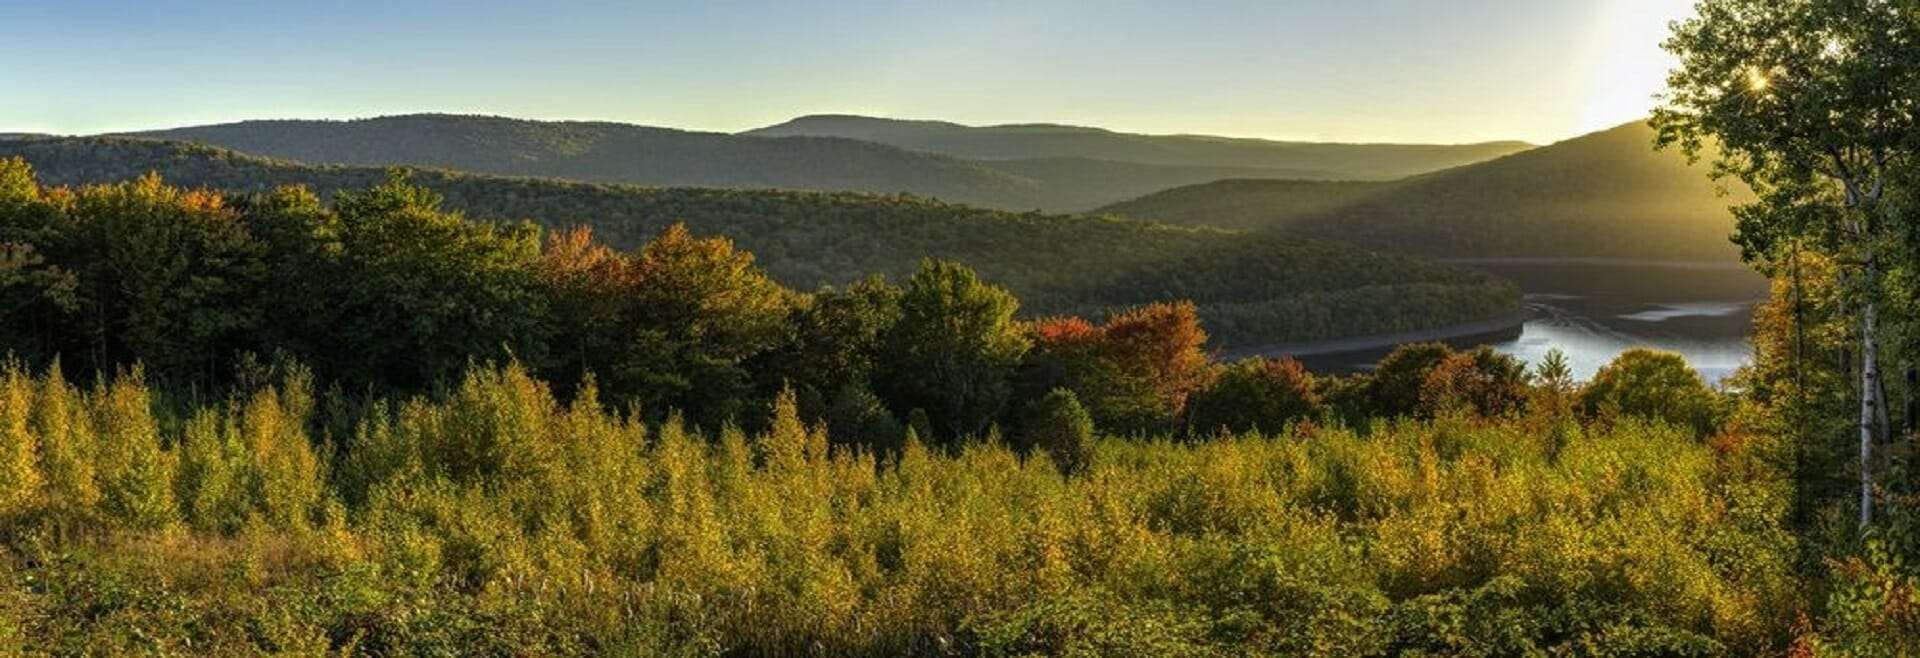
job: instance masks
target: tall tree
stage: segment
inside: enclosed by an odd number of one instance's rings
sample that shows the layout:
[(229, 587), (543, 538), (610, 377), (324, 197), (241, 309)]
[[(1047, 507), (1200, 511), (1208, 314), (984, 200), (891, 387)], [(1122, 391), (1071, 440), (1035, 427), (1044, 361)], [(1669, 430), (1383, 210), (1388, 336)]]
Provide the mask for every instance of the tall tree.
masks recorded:
[(440, 210), (440, 195), (410, 182), (406, 173), (396, 171), (383, 183), (363, 191), (339, 193), (334, 206), (339, 216), (339, 280), (328, 310), (336, 320), (330, 342), (341, 371), (360, 381), (384, 381), (403, 387), (418, 387), (437, 382), (451, 383), (472, 358), (504, 360), (510, 356), (538, 362), (546, 306), (537, 286), (538, 230), (529, 224), (498, 225), (466, 221), (461, 215)]
[(1885, 200), (1898, 193), (1896, 173), (1913, 166), (1920, 135), (1915, 109), (1920, 95), (1920, 9), (1910, 0), (1701, 0), (1697, 17), (1677, 23), (1665, 47), (1681, 60), (1668, 79), (1669, 90), (1652, 120), (1662, 146), (1678, 146), (1694, 158), (1714, 148), (1716, 174), (1739, 178), (1756, 192), (1757, 200), (1736, 209), (1738, 242), (1749, 260), (1764, 262), (1789, 242), (1800, 240), (1824, 249), (1846, 265), (1858, 316), (1861, 363), (1858, 426), (1860, 469), (1859, 519), (1863, 526), (1871, 523), (1874, 491), (1872, 453), (1880, 407), (1880, 292), (1890, 239), (1900, 233), (1896, 224), (1913, 222), (1912, 215), (1892, 212)]
[(900, 298), (900, 316), (885, 340), (881, 388), (897, 410), (924, 409), (935, 430), (950, 440), (980, 434), (1001, 411), (1011, 391), (1011, 378), (1031, 343), (1014, 316), (1019, 302), (1006, 290), (981, 281), (973, 270), (954, 262), (924, 260)]
[(202, 190), (187, 191), (165, 185), (158, 176), (149, 175), (132, 182), (82, 188), (64, 208), (46, 250), (50, 261), (74, 273), (76, 303), (68, 318), (72, 337), (85, 342), (68, 346), (71, 357), (82, 357), (89, 370), (106, 371), (140, 361), (162, 379), (185, 378), (202, 382), (214, 377), (239, 352), (257, 347), (256, 328), (261, 320), (255, 301), (267, 270), (262, 246), (252, 238), (239, 215), (218, 193)]

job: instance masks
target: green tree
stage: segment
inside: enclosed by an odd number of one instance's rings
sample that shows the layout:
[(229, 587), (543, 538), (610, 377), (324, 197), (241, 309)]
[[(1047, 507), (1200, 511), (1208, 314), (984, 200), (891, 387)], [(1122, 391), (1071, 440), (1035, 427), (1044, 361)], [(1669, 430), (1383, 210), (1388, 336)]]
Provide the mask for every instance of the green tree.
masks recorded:
[(130, 373), (115, 377), (112, 383), (98, 383), (91, 399), (97, 433), (96, 458), (104, 511), (111, 517), (131, 528), (150, 530), (164, 527), (176, 518), (173, 492), (174, 456), (163, 448), (159, 425), (153, 413), (153, 404), (141, 370), (137, 368)]
[(335, 376), (355, 381), (377, 381), (404, 388), (419, 388), (435, 382), (451, 382), (472, 359), (504, 361), (511, 356), (538, 364), (546, 306), (534, 276), (539, 253), (538, 230), (528, 223), (503, 225), (469, 222), (457, 214), (440, 211), (440, 196), (410, 182), (405, 172), (393, 171), (385, 182), (362, 191), (340, 192), (335, 203), (340, 222), (338, 274), (333, 291), (314, 310), (330, 315), (328, 344), (334, 346), (318, 361), (332, 365)]
[[(695, 238), (682, 224), (675, 224), (641, 249), (632, 263), (634, 285), (626, 302), (624, 320), (634, 331), (628, 344), (631, 366), (650, 369), (644, 376), (652, 388), (649, 400), (676, 404), (705, 426), (715, 426), (746, 413), (754, 382), (744, 363), (778, 347), (788, 339), (788, 317), (795, 296), (755, 266), (753, 254), (735, 249), (732, 241), (723, 237)], [(631, 381), (635, 372), (626, 369), (620, 381)]]
[(1275, 358), (1249, 357), (1224, 368), (1211, 386), (1197, 394), (1191, 402), (1190, 425), (1195, 431), (1203, 433), (1224, 429), (1234, 432), (1279, 431), (1297, 420), (1313, 418), (1321, 412), (1323, 403), (1313, 375), (1297, 360), (1290, 357)]
[(19, 361), (9, 360), (0, 369), (0, 515), (15, 513), (37, 494), (43, 480), (37, 460), (39, 438), (31, 430), (31, 418), (36, 386)]
[(1536, 408), (1555, 415), (1563, 415), (1571, 410), (1572, 397), (1576, 388), (1576, 383), (1573, 378), (1571, 367), (1564, 352), (1556, 347), (1549, 350), (1535, 367), (1534, 372)]
[(1589, 416), (1628, 416), (1650, 418), (1690, 428), (1700, 436), (1712, 431), (1717, 424), (1719, 413), (1717, 396), (1679, 354), (1646, 349), (1633, 349), (1622, 353), (1599, 371), (1580, 396), (1581, 409)]
[(880, 387), (897, 409), (924, 409), (940, 438), (954, 440), (980, 434), (1003, 409), (1011, 390), (1011, 378), (1031, 343), (1014, 317), (1019, 303), (1007, 290), (982, 282), (972, 270), (955, 262), (924, 260), (901, 296), (901, 317), (886, 337)]
[(841, 289), (825, 288), (794, 308), (792, 338), (772, 359), (767, 368), (774, 376), (800, 388), (826, 394), (852, 387), (868, 387), (872, 384), (883, 340), (899, 320), (902, 290), (875, 274)]
[(257, 300), (266, 271), (262, 246), (250, 236), (238, 213), (217, 192), (187, 191), (165, 185), (157, 175), (148, 175), (134, 182), (81, 188), (65, 211), (58, 238), (46, 246), (49, 260), (74, 273), (76, 304), (67, 317), (67, 355), (87, 357), (89, 370), (107, 371), (140, 362), (162, 379), (184, 377), (191, 381), (215, 381), (238, 353), (257, 347), (257, 328), (262, 321)]
[(1803, 245), (1822, 249), (1844, 263), (1859, 322), (1859, 519), (1864, 527), (1872, 519), (1875, 427), (1881, 411), (1881, 298), (1890, 242), (1915, 221), (1913, 213), (1896, 212), (1886, 201), (1904, 194), (1902, 172), (1915, 166), (1915, 152), (1920, 149), (1920, 119), (1913, 107), (1920, 90), (1920, 15), (1911, 2), (1876, 0), (1703, 0), (1696, 7), (1699, 16), (1676, 24), (1665, 46), (1681, 63), (1669, 76), (1665, 102), (1652, 117), (1662, 146), (1677, 146), (1692, 156), (1715, 152), (1715, 173), (1740, 179), (1756, 192), (1756, 201), (1736, 208), (1738, 242), (1747, 258), (1768, 270), (1768, 263)]
[(1443, 343), (1431, 342), (1398, 346), (1378, 363), (1368, 383), (1368, 397), (1372, 415), (1391, 417), (1419, 414), (1423, 410), (1422, 399), (1430, 374), (1453, 355), (1453, 351)]

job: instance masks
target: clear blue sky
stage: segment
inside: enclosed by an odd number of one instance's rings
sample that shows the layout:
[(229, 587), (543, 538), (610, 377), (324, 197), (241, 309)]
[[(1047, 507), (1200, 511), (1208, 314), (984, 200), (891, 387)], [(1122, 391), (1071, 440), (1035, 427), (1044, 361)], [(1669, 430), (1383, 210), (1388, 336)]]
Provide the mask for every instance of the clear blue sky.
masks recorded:
[(826, 2), (759, 0), (688, 2), (552, 2), (353, 0), (308, 3), (63, 0), (0, 0), (0, 131), (86, 133), (261, 118), (342, 118), (425, 111), (472, 112), (535, 118), (602, 119), (707, 130), (738, 131), (808, 113), (843, 112), (979, 123), (1062, 121), (1131, 131), (1353, 141), (1459, 142), (1504, 139), (1551, 142), (1644, 115), (1668, 62), (1656, 48), (1667, 22), (1688, 12), (1688, 0), (1296, 0), (1096, 2), (967, 0), (958, 2)]

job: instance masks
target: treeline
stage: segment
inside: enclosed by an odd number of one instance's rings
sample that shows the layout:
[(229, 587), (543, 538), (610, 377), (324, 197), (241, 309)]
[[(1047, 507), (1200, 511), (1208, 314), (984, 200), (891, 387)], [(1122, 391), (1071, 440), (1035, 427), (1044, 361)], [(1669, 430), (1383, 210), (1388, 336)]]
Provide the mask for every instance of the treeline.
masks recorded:
[[(444, 196), (446, 207), (478, 219), (515, 221), (529, 218), (551, 232), (589, 225), (598, 239), (619, 250), (633, 250), (680, 222), (696, 234), (729, 236), (778, 282), (798, 290), (845, 285), (876, 272), (899, 280), (912, 274), (925, 256), (962, 262), (1016, 294), (1032, 315), (1097, 314), (1146, 303), (1194, 300), (1218, 341), (1239, 346), (1388, 333), (1484, 320), (1518, 308), (1518, 288), (1491, 275), (1410, 258), (1370, 253), (1330, 243), (1080, 216), (992, 211), (905, 196), (695, 189), (657, 189), (419, 171), (412, 180)], [(156, 170), (176, 184), (206, 187), (239, 195), (268, 193), (284, 185), (306, 185), (326, 201), (336, 191), (364, 190), (385, 180), (386, 172), (373, 168), (319, 167), (261, 159), (206, 147), (128, 139), (72, 139), (0, 142), (0, 156), (17, 155), (34, 164), (44, 183), (66, 185), (127, 181)]]
[[(878, 449), (897, 445), (910, 423), (929, 441), (954, 442), (1026, 423), (1030, 404), (1061, 388), (1107, 432), (1160, 434), (1280, 428), (1299, 417), (1189, 414), (1188, 399), (1228, 396), (1215, 382), (1258, 387), (1211, 362), (1201, 320), (1192, 303), (1154, 304), (1114, 313), (1100, 326), (1076, 317), (1023, 322), (1017, 297), (955, 262), (928, 260), (900, 286), (878, 276), (805, 295), (781, 286), (724, 238), (699, 238), (677, 225), (635, 251), (615, 251), (582, 228), (545, 235), (533, 226), (475, 223), (441, 210), (438, 195), (397, 175), (365, 190), (338, 193), (331, 204), (296, 186), (229, 201), (217, 193), (170, 188), (153, 175), (131, 183), (73, 189), (39, 187), (24, 163), (0, 164), (0, 242), (9, 246), (0, 278), (0, 345), (31, 364), (61, 363), (84, 378), (138, 366), (177, 394), (210, 397), (277, 364), (298, 363), (316, 372), (349, 423), (358, 398), (428, 391), (455, 380), (472, 363), (514, 361), (568, 388), (591, 377), (606, 401), (637, 406), (655, 420), (676, 409), (700, 427), (761, 422), (755, 413), (782, 388), (795, 390), (811, 417), (830, 416), (844, 437)], [(1350, 419), (1434, 412), (1438, 407), (1414, 396), (1432, 368), (1444, 366), (1467, 387), (1508, 387), (1503, 391), (1461, 390), (1481, 412), (1497, 416), (1513, 405), (1484, 399), (1519, 396), (1527, 375), (1517, 362), (1488, 352), (1454, 358), (1442, 350), (1335, 389), (1361, 392), (1328, 409)]]

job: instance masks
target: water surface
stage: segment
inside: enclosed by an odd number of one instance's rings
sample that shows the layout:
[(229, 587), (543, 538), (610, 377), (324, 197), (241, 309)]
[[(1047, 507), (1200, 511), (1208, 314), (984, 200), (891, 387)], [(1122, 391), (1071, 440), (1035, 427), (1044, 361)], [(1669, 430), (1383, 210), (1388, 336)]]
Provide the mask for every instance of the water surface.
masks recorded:
[[(1587, 379), (1621, 352), (1639, 346), (1678, 352), (1710, 382), (1717, 382), (1752, 360), (1750, 336), (1753, 309), (1766, 296), (1766, 280), (1735, 263), (1696, 264), (1664, 263), (1611, 264), (1598, 262), (1549, 263), (1526, 262), (1478, 265), (1519, 282), (1526, 294), (1527, 319), (1518, 329), (1446, 340), (1459, 349), (1483, 344), (1533, 364), (1555, 347), (1566, 353), (1576, 378)], [(1368, 368), (1391, 348), (1386, 347), (1319, 354), (1302, 358), (1311, 367), (1322, 371), (1349, 372)]]

